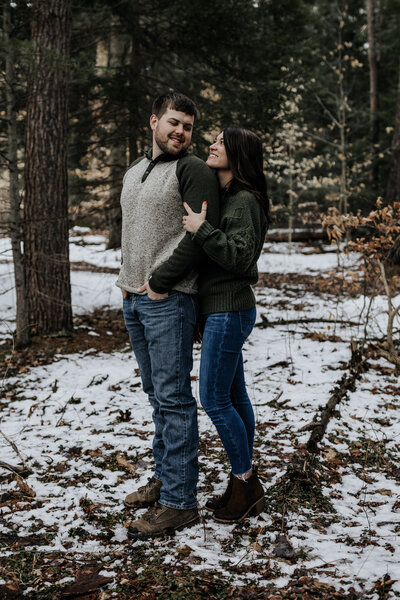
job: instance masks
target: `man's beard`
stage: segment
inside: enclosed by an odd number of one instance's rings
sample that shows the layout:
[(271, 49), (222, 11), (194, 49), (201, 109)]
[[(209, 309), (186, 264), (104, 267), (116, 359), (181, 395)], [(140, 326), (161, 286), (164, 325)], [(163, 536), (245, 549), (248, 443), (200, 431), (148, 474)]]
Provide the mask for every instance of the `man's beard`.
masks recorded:
[(155, 134), (155, 138), (154, 138), (157, 145), (162, 152), (163, 153), (172, 155), (176, 155), (186, 149), (184, 145), (182, 145), (179, 149), (177, 148), (172, 147), (168, 146), (168, 141), (171, 139), (169, 138), (165, 141), (159, 138), (156, 132)]

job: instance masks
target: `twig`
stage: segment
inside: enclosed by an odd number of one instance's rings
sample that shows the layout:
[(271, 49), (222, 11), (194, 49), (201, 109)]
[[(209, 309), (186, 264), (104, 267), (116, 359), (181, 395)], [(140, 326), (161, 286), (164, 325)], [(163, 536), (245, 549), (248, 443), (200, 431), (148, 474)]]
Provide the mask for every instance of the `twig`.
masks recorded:
[(387, 350), (381, 349), (379, 351), (380, 355), (387, 359), (390, 362), (400, 367), (400, 357), (396, 351), (393, 341), (393, 325), (394, 319), (400, 310), (400, 304), (395, 308), (393, 308), (391, 293), (387, 279), (384, 264), (378, 259), (378, 263), (380, 270), (380, 272), (388, 302), (388, 317), (386, 341)]
[(73, 394), (64, 405), (63, 408), (56, 412), (61, 412), (61, 414), (55, 426), (55, 427), (59, 427), (61, 422), (62, 422), (64, 414), (66, 410), (69, 403), (74, 396), (74, 394)]
[(26, 464), (17, 447), (15, 443), (11, 440), (0, 430), (0, 434), (13, 449), (21, 461), (25, 470), (31, 473), (32, 472), (28, 466)]

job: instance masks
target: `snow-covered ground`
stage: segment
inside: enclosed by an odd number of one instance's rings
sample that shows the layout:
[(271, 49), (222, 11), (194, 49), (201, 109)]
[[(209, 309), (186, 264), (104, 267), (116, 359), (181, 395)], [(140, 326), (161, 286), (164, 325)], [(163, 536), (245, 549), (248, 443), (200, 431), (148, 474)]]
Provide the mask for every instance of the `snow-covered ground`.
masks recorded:
[[(25, 481), (37, 494), (30, 512), (0, 508), (0, 536), (14, 530), (19, 536), (47, 534), (48, 538), (38, 549), (43, 552), (65, 551), (95, 555), (104, 560), (104, 574), (114, 573), (119, 564), (114, 555), (127, 544), (121, 502), (125, 495), (146, 481), (151, 473), (151, 410), (140, 384), (135, 359), (128, 349), (110, 354), (87, 352), (61, 357), (58, 362), (34, 368), (3, 382), (0, 428), (15, 445), (33, 472)], [(345, 590), (352, 587), (364, 597), (378, 599), (378, 593), (371, 591), (375, 582), (388, 574), (395, 581), (387, 597), (400, 597), (400, 491), (393, 467), (400, 459), (399, 388), (397, 376), (386, 361), (376, 359), (332, 419), (322, 445), (325, 464), (336, 468), (337, 475), (324, 485), (323, 494), (331, 500), (335, 513), (287, 512), (284, 527), (298, 558), (292, 561), (276, 558), (272, 553), (277, 534), (276, 515), (269, 505), (264, 514), (249, 519), (247, 530), (238, 537), (236, 525), (220, 525), (205, 512), (205, 523), (177, 533), (172, 539), (145, 543), (149, 556), (168, 547), (164, 561), (175, 564), (183, 547), (188, 548), (185, 561), (193, 570), (213, 569), (241, 584), (286, 586), (299, 566), (313, 577)], [(350, 339), (363, 336), (363, 327), (359, 323), (364, 299), (324, 297), (303, 290), (289, 296), (279, 289), (257, 288), (258, 323), (244, 349), (247, 384), (256, 414), (256, 454), (266, 489), (284, 475), (291, 454), (309, 439), (310, 432), (302, 430), (328, 400), (350, 357)], [(296, 243), (290, 255), (287, 244), (267, 244), (259, 264), (260, 271), (274, 273), (327, 274), (338, 265), (336, 252), (314, 253)], [(72, 271), (73, 308), (76, 315), (100, 307), (120, 308), (120, 292), (114, 285), (116, 274)], [(227, 468), (217, 437), (199, 403), (200, 459), (199, 505), (206, 502), (210, 473), (218, 473), (217, 491), (224, 489)], [(85, 262), (102, 267), (119, 267), (119, 252), (106, 250), (103, 236), (88, 236), (85, 231), (75, 231), (71, 239), (71, 262)], [(0, 282), (5, 292), (0, 294), (1, 330), (5, 334), (13, 328), (14, 301), (10, 258), (6, 240), (0, 240)], [(91, 521), (83, 509), (82, 499), (96, 504), (98, 513), (114, 517), (111, 540), (99, 537), (100, 521)], [(385, 299), (377, 298), (372, 328), (377, 334), (385, 328)], [(18, 460), (12, 447), (0, 437), (0, 459), (15, 464)], [(131, 478), (115, 463), (117, 451), (135, 466)], [(193, 388), (196, 398), (200, 348), (194, 350)], [(281, 319), (293, 322), (261, 328), (262, 316), (275, 323)], [(349, 255), (346, 266), (355, 268), (359, 257)], [(267, 560), (275, 576), (266, 579), (264, 575)], [(15, 484), (3, 482), (0, 492), (11, 491)], [(130, 547), (142, 546), (144, 542), (135, 542)], [(86, 535), (76, 535), (80, 527)]]
[[(120, 265), (120, 250), (106, 250), (106, 242), (104, 236), (98, 235), (89, 235), (86, 228), (77, 227), (72, 231), (70, 249), (72, 297), (73, 314), (81, 314), (99, 307), (120, 308), (121, 291), (115, 286), (116, 274), (110, 273), (79, 271), (74, 270), (74, 263), (84, 263), (97, 267), (118, 269)], [(352, 255), (348, 256), (342, 255), (338, 258), (333, 248), (329, 246), (323, 248), (324, 253), (315, 253), (315, 248), (304, 247), (298, 244), (293, 244), (292, 254), (287, 243), (266, 243), (258, 264), (260, 272), (275, 273), (297, 273), (310, 274), (323, 273), (327, 274), (338, 266), (338, 259), (343, 269), (358, 263), (358, 256)], [(9, 335), (14, 330), (15, 307), (15, 295), (12, 259), (11, 244), (9, 238), (0, 238), (0, 336)]]

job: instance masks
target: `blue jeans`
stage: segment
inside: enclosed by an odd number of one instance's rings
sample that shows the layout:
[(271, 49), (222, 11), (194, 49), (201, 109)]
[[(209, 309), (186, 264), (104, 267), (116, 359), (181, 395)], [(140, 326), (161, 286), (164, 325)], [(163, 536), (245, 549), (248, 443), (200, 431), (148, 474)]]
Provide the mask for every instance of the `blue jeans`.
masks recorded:
[(198, 478), (198, 461), (197, 456), (198, 444), (197, 407), (191, 389), (190, 373), (192, 368), (192, 347), (198, 311), (197, 297), (172, 290), (166, 299), (152, 301), (148, 296), (129, 293), (123, 304), (124, 318), (134, 353), (138, 362), (144, 391), (148, 394), (149, 400), (153, 409), (153, 419), (155, 427), (153, 450), (155, 469), (154, 477), (161, 481), (160, 504), (177, 509), (188, 509), (196, 507), (196, 489)]
[(249, 471), (252, 467), (252, 460), (255, 422), (253, 409), (246, 390), (243, 366), (242, 347), (246, 339), (253, 329), (256, 316), (256, 308), (250, 310), (219, 313), (214, 313), (207, 315), (203, 336), (200, 371), (200, 399), (203, 407), (212, 420), (217, 430), (230, 461), (234, 475), (241, 475)]

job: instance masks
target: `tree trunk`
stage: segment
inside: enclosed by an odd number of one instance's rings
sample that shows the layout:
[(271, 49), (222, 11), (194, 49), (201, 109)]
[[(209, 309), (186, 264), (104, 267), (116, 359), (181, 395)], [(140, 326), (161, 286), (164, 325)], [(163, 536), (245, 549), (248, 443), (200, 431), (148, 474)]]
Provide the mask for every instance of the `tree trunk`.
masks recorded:
[[(347, 171), (347, 141), (346, 137), (347, 123), (347, 110), (348, 110), (345, 91), (343, 82), (344, 74), (342, 50), (343, 46), (342, 33), (341, 25), (338, 32), (338, 79), (339, 89), (338, 112), (338, 124), (340, 136), (340, 150), (339, 157), (341, 165), (340, 187), (339, 204), (339, 214), (348, 214), (348, 198), (349, 194), (348, 190)], [(346, 229), (346, 240), (348, 243), (348, 233)]]
[[(133, 21), (130, 44), (129, 75), (129, 112), (127, 121), (128, 123), (128, 163), (131, 164), (138, 156), (137, 146), (138, 134), (138, 122), (137, 112), (140, 101), (140, 94), (138, 85), (139, 63), (140, 58), (139, 45), (136, 39), (138, 27), (138, 6), (136, 0), (132, 6), (133, 16)], [(109, 233), (108, 248), (116, 248), (121, 246), (121, 235), (122, 217), (120, 205), (120, 194), (122, 187), (122, 179), (123, 173), (126, 167), (126, 138), (121, 134), (119, 142), (119, 149), (114, 149), (114, 156), (118, 155), (121, 161), (123, 160), (123, 169), (117, 169), (115, 163), (111, 173), (111, 182), (108, 217), (109, 221)]]
[(378, 166), (376, 158), (376, 151), (379, 140), (378, 113), (379, 104), (378, 85), (378, 63), (376, 51), (374, 17), (374, 0), (366, 0), (367, 21), (368, 31), (368, 53), (370, 90), (369, 94), (370, 100), (370, 137), (372, 165), (372, 184), (377, 188), (378, 178)]
[(39, 333), (72, 329), (71, 291), (69, 267), (68, 236), (67, 140), (68, 107), (67, 102), (67, 71), (71, 23), (71, 0), (34, 0), (32, 4), (32, 17), (31, 26), (33, 53), (28, 82), (26, 140), (24, 225), (25, 229), (25, 278), (27, 294), (29, 322), (32, 332)]
[(397, 107), (396, 111), (394, 132), (391, 153), (391, 164), (387, 188), (386, 198), (388, 203), (400, 202), (400, 62), (399, 65), (399, 75), (397, 97)]
[(9, 229), (10, 233), (13, 257), (15, 286), (16, 290), (16, 327), (15, 346), (19, 348), (27, 345), (29, 341), (29, 332), (26, 305), (23, 257), (21, 248), (22, 236), (22, 228), (20, 214), (20, 200), (18, 178), (17, 145), (17, 124), (16, 103), (14, 91), (15, 81), (15, 48), (12, 36), (12, 30), (10, 4), (6, 1), (3, 7), (3, 25), (6, 49), (6, 100), (7, 108), (9, 183), (10, 211), (11, 220)]
[[(110, 152), (108, 160), (110, 169), (110, 182), (109, 195), (107, 205), (107, 217), (109, 229), (108, 248), (117, 248), (121, 246), (121, 235), (122, 217), (120, 203), (120, 197), (122, 186), (122, 180), (127, 164), (127, 137), (124, 133), (126, 129), (127, 115), (122, 112), (117, 111), (115, 117), (110, 125)], [(127, 61), (127, 51), (130, 41), (128, 35), (121, 35), (121, 26), (119, 17), (114, 16), (112, 25), (110, 43), (108, 66), (116, 73), (123, 68)]]
[[(131, 40), (130, 73), (130, 98), (129, 129), (129, 161), (130, 165), (138, 156), (138, 150), (137, 146), (138, 142), (138, 108), (140, 101), (140, 94), (138, 78), (139, 78), (140, 52), (140, 48), (136, 38), (137, 33), (136, 32), (139, 28), (138, 20), (135, 20)], [(136, 16), (137, 14), (137, 1), (136, 4)]]

